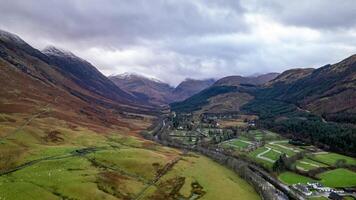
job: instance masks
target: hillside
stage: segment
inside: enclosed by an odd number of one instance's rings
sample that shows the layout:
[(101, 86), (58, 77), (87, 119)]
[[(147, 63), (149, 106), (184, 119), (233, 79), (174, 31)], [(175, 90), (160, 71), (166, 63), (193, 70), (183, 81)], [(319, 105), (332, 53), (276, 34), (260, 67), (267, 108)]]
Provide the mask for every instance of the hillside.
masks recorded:
[(88, 62), (76, 56), (72, 53), (64, 50), (61, 50), (53, 46), (49, 46), (42, 51), (49, 59), (49, 64), (56, 66), (61, 70), (59, 70), (64, 76), (69, 77), (77, 84), (81, 87), (94, 93), (117, 102), (128, 103), (139, 101), (135, 97), (128, 93), (124, 91), (111, 82), (107, 77), (102, 74), (92, 65)]
[[(0, 30), (0, 72), (2, 76), (0, 86), (0, 199), (27, 199), (31, 200), (42, 199), (97, 199), (172, 199), (176, 197), (194, 196), (198, 198), (217, 199), (221, 193), (232, 199), (235, 194), (247, 199), (259, 199), (258, 195), (249, 184), (232, 171), (203, 156), (193, 153), (185, 153), (138, 137), (140, 132), (149, 128), (159, 111), (143, 103), (133, 95), (117, 87), (90, 64), (70, 53), (56, 48), (47, 49), (43, 53), (33, 48), (17, 36)], [(210, 178), (218, 180), (212, 184)], [(203, 170), (204, 166), (210, 166)]]
[[(224, 86), (213, 86), (194, 96), (182, 102), (175, 103), (171, 104), (172, 110), (179, 112), (195, 112), (196, 114), (207, 113), (225, 113), (234, 112), (242, 114), (251, 114), (259, 116), (259, 126), (281, 133), (291, 138), (299, 139), (318, 146), (325, 149), (351, 155), (355, 155), (356, 149), (355, 126), (356, 118), (355, 103), (356, 75), (356, 56), (354, 55), (338, 63), (321, 67), (317, 69), (294, 69), (284, 72), (271, 81), (259, 86), (251, 85), (251, 81), (242, 77), (235, 78), (236, 81), (231, 81), (231, 76), (217, 81), (216, 85), (226, 85)], [(229, 87), (229, 89), (220, 89), (223, 87)], [(225, 86), (229, 84), (235, 86)]]
[(117, 86), (130, 93), (140, 100), (148, 102), (155, 105), (166, 105), (169, 103), (184, 100), (189, 97), (197, 93), (210, 86), (214, 83), (214, 79), (201, 80), (187, 79), (180, 83), (177, 87), (173, 87), (168, 84), (156, 79), (149, 78), (144, 76), (132, 73), (126, 73), (114, 76), (109, 76), (109, 79), (117, 85)]
[(250, 76), (246, 77), (242, 76), (228, 76), (223, 78), (219, 80), (214, 83), (214, 86), (221, 86), (225, 85), (226, 86), (238, 86), (242, 84), (259, 85), (263, 84), (275, 78), (280, 74), (278, 73), (266, 73), (268, 74), (264, 74), (257, 76)]
[(254, 77), (232, 76), (225, 77), (216, 81), (212, 86), (181, 102), (172, 103), (171, 106), (172, 110), (178, 111), (189, 112), (195, 111), (204, 112), (211, 112), (215, 113), (226, 112), (236, 112), (240, 111), (240, 107), (248, 102), (255, 97), (247, 92), (251, 90), (253, 91), (256, 90), (257, 86), (265, 83), (275, 78), (279, 74), (275, 73), (266, 74)]
[(82, 119), (79, 123), (90, 122), (94, 124), (121, 124), (118, 114), (123, 115), (128, 112), (137, 113), (155, 113), (156, 111), (148, 106), (138, 103), (135, 97), (123, 91), (115, 85), (87, 62), (71, 54), (71, 57), (61, 56), (55, 55), (45, 51), (49, 56), (33, 48), (17, 36), (1, 30), (0, 39), (0, 69), (3, 77), (0, 81), (2, 86), (0, 90), (1, 96), (1, 100), (0, 111), (4, 113), (10, 112), (23, 113), (32, 113), (41, 108), (50, 105), (53, 110), (52, 115), (57, 118), (69, 120), (75, 122), (78, 117)]
[(199, 80), (193, 79), (186, 79), (177, 86), (173, 91), (171, 95), (173, 100), (170, 102), (176, 102), (184, 100), (190, 97), (211, 86), (215, 81), (214, 79)]
[(174, 88), (167, 84), (155, 79), (151, 79), (137, 74), (132, 74), (127, 73), (114, 76), (109, 76), (109, 79), (122, 89), (131, 93), (137, 97), (143, 100), (148, 101), (154, 104), (164, 104), (171, 101), (169, 94), (172, 92)]
[(353, 100), (356, 99), (356, 55), (353, 55), (336, 64), (324, 66), (315, 70), (309, 69), (289, 71), (285, 72), (270, 83), (267, 87), (262, 90), (261, 94), (267, 98), (271, 98), (285, 101), (293, 103), (304, 109), (316, 114), (322, 116), (328, 120), (349, 123), (356, 123), (356, 102)]

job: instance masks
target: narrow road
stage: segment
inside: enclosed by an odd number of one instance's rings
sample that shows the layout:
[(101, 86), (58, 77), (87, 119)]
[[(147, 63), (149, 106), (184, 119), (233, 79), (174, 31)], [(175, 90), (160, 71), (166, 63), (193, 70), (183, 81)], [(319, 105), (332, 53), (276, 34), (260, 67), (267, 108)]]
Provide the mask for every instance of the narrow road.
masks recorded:
[(274, 163), (275, 161), (269, 158), (262, 156), (264, 155), (271, 151), (272, 149), (268, 147), (265, 147), (268, 149), (266, 151), (259, 153), (256, 157), (260, 158), (261, 159), (269, 162)]
[[(222, 144), (223, 144), (233, 147), (240, 149), (243, 148), (239, 146), (234, 144), (230, 143), (232, 140), (236, 140), (236, 138), (232, 139), (219, 143)], [(240, 141), (249, 145), (253, 145), (253, 143), (251, 142), (239, 139), (237, 140)]]
[(91, 153), (97, 151), (103, 150), (106, 148), (98, 147), (94, 147), (90, 148), (86, 148), (78, 149), (66, 154), (57, 155), (53, 156), (46, 157), (30, 161), (10, 169), (0, 172), (0, 176), (3, 176), (31, 166), (43, 161), (54, 160), (68, 158), (70, 157), (83, 156), (89, 153)]
[(277, 141), (269, 142), (270, 145), (273, 145), (278, 146), (284, 149), (290, 150), (296, 153), (299, 153), (300, 151), (296, 149), (289, 147), (279, 144), (277, 143), (285, 143), (289, 141), (284, 140), (286, 141)]

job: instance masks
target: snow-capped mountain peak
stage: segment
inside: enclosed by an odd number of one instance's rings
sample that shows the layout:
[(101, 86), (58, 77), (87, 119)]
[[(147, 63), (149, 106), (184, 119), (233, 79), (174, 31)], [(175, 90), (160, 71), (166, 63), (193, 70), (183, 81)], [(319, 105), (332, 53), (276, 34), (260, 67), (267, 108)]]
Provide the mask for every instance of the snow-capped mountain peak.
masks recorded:
[(70, 58), (77, 59), (81, 59), (75, 55), (71, 52), (60, 48), (58, 48), (54, 46), (48, 46), (42, 50), (42, 54), (43, 53), (49, 56), (56, 56)]
[(25, 44), (27, 43), (18, 36), (9, 32), (5, 31), (0, 29), (0, 38), (6, 40), (6, 41), (10, 41), (14, 43), (21, 44)]
[(137, 73), (131, 72), (124, 72), (126, 73), (118, 74), (113, 74), (108, 77), (115, 77), (128, 80), (133, 78), (137, 78), (146, 79), (159, 83), (164, 83), (160, 80), (152, 77), (148, 77)]

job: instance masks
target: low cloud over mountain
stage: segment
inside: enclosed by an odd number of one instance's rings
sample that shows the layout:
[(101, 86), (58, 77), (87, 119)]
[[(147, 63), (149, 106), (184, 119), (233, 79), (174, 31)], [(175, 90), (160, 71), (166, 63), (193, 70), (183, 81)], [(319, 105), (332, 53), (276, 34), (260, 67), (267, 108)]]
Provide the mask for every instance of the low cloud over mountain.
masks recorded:
[(346, 0), (335, 4), (333, 0), (317, 1), (298, 1), (292, 2), (272, 0), (262, 2), (241, 0), (207, 1), (191, 1), (185, 0), (155, 1), (133, 0), (129, 1), (67, 0), (59, 1), (35, 0), (22, 1), (1, 1), (0, 14), (0, 28), (18, 34), (36, 48), (42, 48), (48, 45), (54, 45), (64, 49), (68, 49), (99, 67), (100, 71), (107, 75), (115, 73), (136, 72), (154, 77), (174, 85), (189, 77), (197, 79), (216, 78), (234, 74), (249, 75), (254, 73), (277, 72), (296, 67), (315, 67), (334, 62), (356, 52), (356, 29), (355, 16), (356, 1)]

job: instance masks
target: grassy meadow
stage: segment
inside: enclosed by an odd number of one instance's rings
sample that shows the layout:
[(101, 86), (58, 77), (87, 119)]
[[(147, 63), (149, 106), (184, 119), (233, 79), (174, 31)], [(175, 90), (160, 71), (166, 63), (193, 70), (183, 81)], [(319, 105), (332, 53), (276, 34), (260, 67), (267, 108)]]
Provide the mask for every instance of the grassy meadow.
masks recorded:
[(166, 147), (129, 135), (129, 130), (111, 130), (90, 129), (48, 117), (33, 119), (29, 124), (22, 126), (28, 117), (18, 114), (8, 115), (2, 114), (0, 125), (0, 199), (12, 200), (53, 199), (164, 199), (179, 197), (186, 199), (234, 199), (239, 196), (248, 199), (260, 199), (254, 189), (232, 171), (203, 156), (191, 153), (185, 154), (178, 150)]

